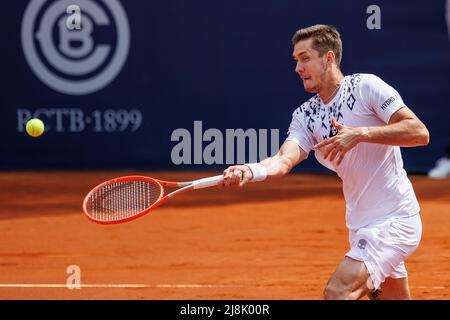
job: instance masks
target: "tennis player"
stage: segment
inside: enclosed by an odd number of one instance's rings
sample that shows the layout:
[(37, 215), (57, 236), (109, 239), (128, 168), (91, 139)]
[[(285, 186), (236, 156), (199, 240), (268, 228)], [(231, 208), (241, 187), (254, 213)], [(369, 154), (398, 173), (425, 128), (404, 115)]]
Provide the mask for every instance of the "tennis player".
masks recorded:
[(249, 181), (260, 181), (285, 176), (295, 166), (307, 158), (312, 149), (322, 165), (336, 172), (343, 182), (343, 190), (346, 202), (346, 224), (349, 231), (350, 249), (329, 280), (324, 292), (324, 299), (358, 299), (367, 294), (372, 299), (411, 299), (404, 261), (418, 248), (422, 231), (420, 208), (411, 183), (403, 166), (400, 147), (423, 146), (429, 144), (429, 133), (426, 127), (406, 105), (397, 91), (374, 74), (356, 74), (345, 76), (341, 73), (342, 44), (339, 33), (334, 27), (326, 25), (315, 25), (298, 31), (293, 36), (293, 57), (296, 62), (295, 70), (302, 79), (304, 90), (315, 95), (294, 111), (287, 138), (277, 154), (258, 163), (230, 166), (224, 172), (224, 179), (221, 186), (243, 186)]

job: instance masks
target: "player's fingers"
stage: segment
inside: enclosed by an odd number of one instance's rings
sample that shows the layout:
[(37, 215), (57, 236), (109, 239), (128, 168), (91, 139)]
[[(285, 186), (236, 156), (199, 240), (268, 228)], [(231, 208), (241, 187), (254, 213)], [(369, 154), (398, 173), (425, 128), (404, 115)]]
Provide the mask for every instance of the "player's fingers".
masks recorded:
[(226, 173), (224, 177), (226, 179), (233, 179), (234, 173), (236, 170), (236, 166), (232, 166), (228, 168)]
[(229, 178), (228, 173), (224, 173), (223, 175), (223, 179), (222, 182), (225, 187), (227, 181)]
[(244, 185), (248, 183), (248, 181), (249, 181), (247, 177), (244, 177), (241, 181), (239, 185), (239, 187), (243, 187)]
[(337, 155), (341, 150), (341, 148), (337, 146), (337, 148), (336, 146), (330, 154), (329, 161), (333, 161)]
[(224, 173), (224, 177), (222, 183), (224, 187), (229, 187), (231, 184), (232, 179), (233, 175), (233, 172), (229, 170), (228, 171)]
[(233, 175), (231, 185), (234, 186), (239, 186), (240, 183), (242, 178), (242, 171), (236, 168), (233, 173)]
[(224, 177), (230, 174), (230, 172), (233, 172), (234, 171), (234, 167), (236, 166), (231, 166), (229, 167), (223, 171)]
[(224, 178), (219, 185), (219, 187), (222, 187), (220, 188), (225, 187), (227, 186), (227, 179)]
[(335, 145), (333, 144), (331, 145), (325, 149), (324, 154), (324, 159), (328, 159), (327, 158), (331, 152), (335, 149)]
[(252, 174), (249, 168), (247, 167), (246, 167), (242, 169), (242, 175), (241, 180), (239, 186), (240, 187), (242, 187), (249, 182), (252, 177)]
[(249, 181), (253, 178), (253, 174), (251, 170), (247, 167), (245, 167), (245, 169), (243, 173), (244, 176), (243, 177)]
[(340, 164), (342, 161), (345, 155), (346, 151), (342, 150), (338, 159), (337, 164), (337, 165), (341, 165)]
[(344, 126), (338, 122), (333, 118), (332, 120), (332, 124), (336, 129), (340, 130), (340, 129), (344, 128)]
[(318, 149), (325, 146), (330, 144), (334, 141), (334, 137), (329, 139), (328, 139), (321, 142), (315, 145), (314, 145), (313, 149)]
[(233, 171), (229, 171), (231, 172), (228, 172), (224, 178), (226, 180), (229, 182), (233, 179), (233, 173), (234, 175)]
[(226, 187), (230, 187), (232, 184), (232, 178), (226, 178), (228, 179), (224, 179), (224, 186)]
[(331, 163), (334, 159), (339, 150), (335, 147), (328, 155), (328, 158)]
[(247, 182), (251, 176), (251, 172), (249, 168), (245, 166), (239, 165), (240, 166), (235, 165), (237, 166), (231, 166), (224, 170), (223, 172), (224, 178), (221, 184), (217, 185), (220, 187), (229, 187), (233, 186), (238, 187), (240, 186), (242, 181), (245, 177), (247, 174)]
[(229, 186), (229, 177), (228, 179), (225, 175), (224, 178), (220, 184), (219, 183), (219, 187), (225, 187)]

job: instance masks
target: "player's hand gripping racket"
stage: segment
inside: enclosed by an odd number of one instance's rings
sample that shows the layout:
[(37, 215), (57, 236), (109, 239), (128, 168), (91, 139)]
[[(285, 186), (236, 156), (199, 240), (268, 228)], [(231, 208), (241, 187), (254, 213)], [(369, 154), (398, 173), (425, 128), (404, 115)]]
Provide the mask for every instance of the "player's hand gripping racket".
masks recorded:
[[(175, 195), (192, 190), (215, 186), (223, 180), (223, 175), (219, 175), (188, 182), (175, 182), (159, 180), (154, 178), (142, 176), (129, 176), (121, 177), (109, 180), (95, 187), (88, 193), (83, 202), (83, 210), (86, 216), (91, 220), (97, 223), (104, 224), (113, 224), (126, 222), (137, 218), (144, 215), (170, 199)], [(164, 187), (181, 187), (165, 196)]]

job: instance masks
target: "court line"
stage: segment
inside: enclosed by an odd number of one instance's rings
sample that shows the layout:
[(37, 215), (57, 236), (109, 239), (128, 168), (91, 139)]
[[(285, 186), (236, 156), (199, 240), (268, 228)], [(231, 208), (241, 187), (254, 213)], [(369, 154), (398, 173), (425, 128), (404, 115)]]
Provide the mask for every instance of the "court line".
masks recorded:
[(158, 284), (160, 285), (156, 285), (156, 287), (161, 288), (225, 288), (230, 287), (228, 288), (235, 287), (244, 287), (241, 285), (209, 285), (191, 284)]
[(70, 289), (75, 288), (214, 288), (237, 287), (241, 287), (243, 286), (229, 285), (216, 285), (188, 284), (159, 284), (155, 285), (141, 284), (78, 284), (80, 285), (72, 284), (24, 284), (0, 284), (0, 288), (66, 288)]
[(0, 288), (74, 288), (78, 287), (83, 288), (143, 288), (148, 287), (148, 285), (140, 284), (82, 284), (78, 285), (74, 284), (66, 285), (68, 284), (0, 284)]
[[(80, 285), (72, 284), (29, 284), (23, 283), (21, 284), (0, 284), (0, 288), (65, 288), (69, 289), (84, 288), (231, 288), (254, 287), (263, 287), (263, 285), (225, 285), (203, 284), (158, 284), (154, 285), (144, 284), (78, 284)], [(411, 289), (447, 289), (447, 287), (441, 286), (410, 286)], [(277, 286), (280, 287), (290, 287), (288, 286)], [(268, 287), (273, 287), (273, 285), (268, 285)]]

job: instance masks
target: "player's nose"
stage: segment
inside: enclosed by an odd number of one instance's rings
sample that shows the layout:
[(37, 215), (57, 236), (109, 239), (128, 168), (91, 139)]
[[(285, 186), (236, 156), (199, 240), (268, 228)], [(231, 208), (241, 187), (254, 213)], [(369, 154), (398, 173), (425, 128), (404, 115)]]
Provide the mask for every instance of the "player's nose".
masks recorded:
[(301, 72), (302, 73), (304, 72), (304, 68), (302, 64), (301, 65), (300, 61), (297, 61), (295, 69), (295, 72), (301, 76)]

